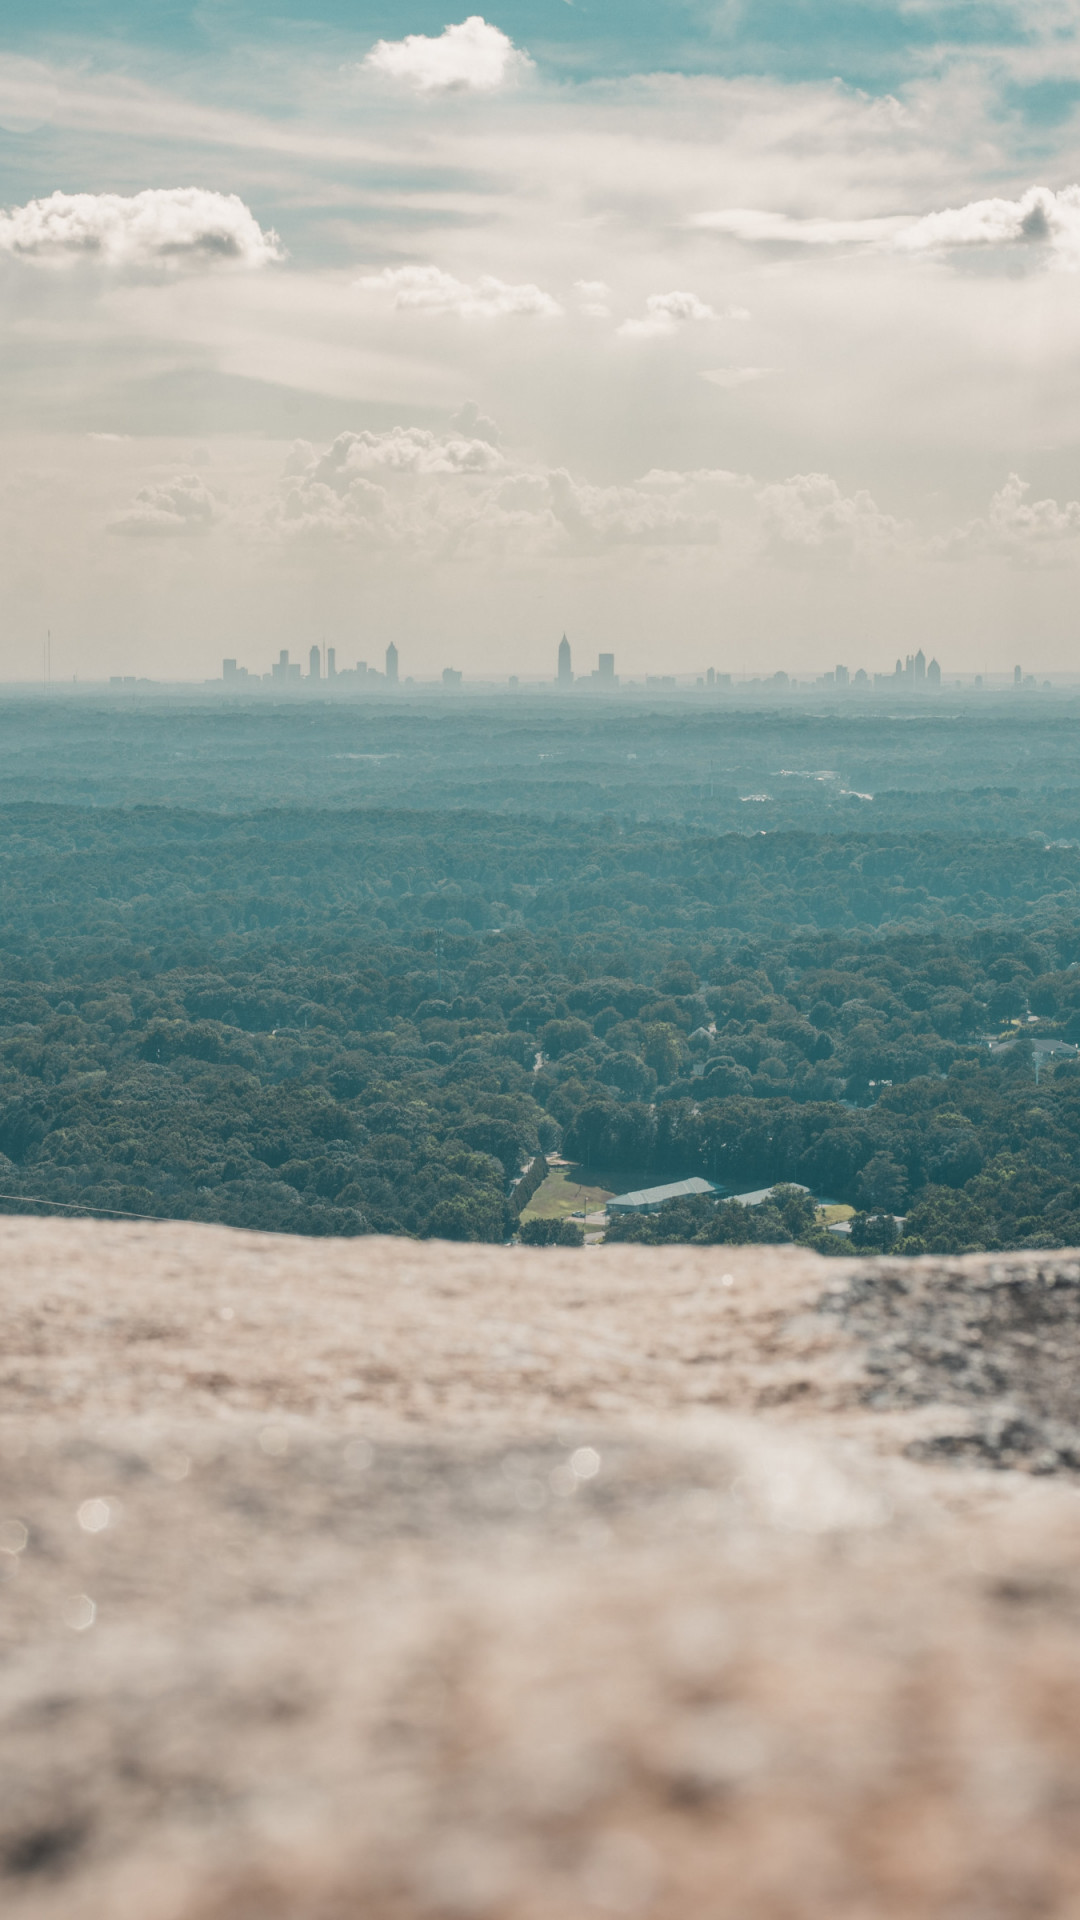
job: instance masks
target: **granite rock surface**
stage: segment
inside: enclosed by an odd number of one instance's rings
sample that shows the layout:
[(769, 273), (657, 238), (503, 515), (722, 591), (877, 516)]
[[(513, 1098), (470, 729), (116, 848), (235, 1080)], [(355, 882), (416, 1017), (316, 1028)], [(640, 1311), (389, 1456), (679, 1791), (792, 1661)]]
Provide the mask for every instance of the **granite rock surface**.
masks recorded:
[(110, 1226), (0, 1220), (0, 1897), (11, 1920), (174, 1920), (583, 1920), (613, 1914), (660, 1920), (1008, 1920), (1080, 1914), (1080, 1255), (829, 1263), (790, 1249), (509, 1249), (378, 1240), (327, 1243), (175, 1224)]

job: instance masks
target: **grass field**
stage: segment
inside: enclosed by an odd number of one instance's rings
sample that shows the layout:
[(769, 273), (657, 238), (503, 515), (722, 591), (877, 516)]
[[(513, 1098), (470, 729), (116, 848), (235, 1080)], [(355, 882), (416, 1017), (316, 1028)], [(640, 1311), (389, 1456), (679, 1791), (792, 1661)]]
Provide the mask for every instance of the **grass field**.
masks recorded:
[(522, 1212), (521, 1218), (560, 1219), (581, 1212), (584, 1203), (590, 1214), (600, 1211), (617, 1188), (595, 1184), (584, 1184), (576, 1167), (558, 1166), (552, 1168), (543, 1182)]

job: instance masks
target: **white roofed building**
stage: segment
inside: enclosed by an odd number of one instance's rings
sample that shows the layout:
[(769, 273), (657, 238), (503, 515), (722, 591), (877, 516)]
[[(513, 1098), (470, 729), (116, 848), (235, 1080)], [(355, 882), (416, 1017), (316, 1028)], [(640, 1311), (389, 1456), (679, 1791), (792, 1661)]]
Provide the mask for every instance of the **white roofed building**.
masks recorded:
[(681, 1181), (648, 1189), (632, 1191), (611, 1198), (607, 1204), (608, 1214), (650, 1213), (657, 1212), (667, 1203), (675, 1200), (706, 1195), (720, 1195), (723, 1190), (700, 1176)]

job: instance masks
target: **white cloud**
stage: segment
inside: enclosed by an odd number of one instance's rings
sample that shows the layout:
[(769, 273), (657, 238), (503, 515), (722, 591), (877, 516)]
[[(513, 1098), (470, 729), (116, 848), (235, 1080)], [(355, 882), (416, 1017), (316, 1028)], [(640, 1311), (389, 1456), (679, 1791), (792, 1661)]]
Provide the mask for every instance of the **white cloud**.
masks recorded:
[(463, 22), (447, 26), (440, 36), (409, 35), (397, 42), (380, 40), (367, 55), (364, 66), (380, 74), (404, 82), (420, 93), (491, 92), (510, 83), (532, 64), (505, 33), (479, 16), (470, 16)]
[(498, 446), (501, 436), (496, 422), (482, 412), (475, 402), (470, 400), (463, 403), (451, 418), (451, 426), (465, 438), (487, 442), (494, 447)]
[(649, 296), (646, 301), (645, 318), (625, 320), (617, 330), (620, 337), (642, 339), (657, 338), (672, 334), (685, 324), (706, 321), (716, 318), (714, 310), (689, 291), (673, 291), (668, 293)]
[(391, 294), (396, 310), (484, 319), (512, 316), (559, 317), (563, 310), (557, 301), (533, 283), (511, 285), (494, 276), (485, 275), (473, 283), (466, 283), (432, 265), (387, 268), (378, 274), (363, 277), (358, 283), (363, 289)]
[(1080, 186), (1071, 185), (1056, 193), (1046, 187), (1034, 186), (1018, 199), (990, 198), (932, 213), (900, 233), (893, 242), (899, 251), (911, 253), (942, 253), (957, 249), (981, 249), (1022, 246), (1040, 250), (1057, 264), (1074, 269), (1080, 264)]
[(907, 215), (854, 219), (819, 217), (802, 218), (763, 209), (734, 208), (705, 212), (696, 216), (689, 222), (693, 228), (719, 233), (750, 244), (776, 244), (813, 248), (832, 247), (849, 244), (866, 245), (885, 239), (903, 226)]
[(639, 483), (643, 487), (679, 490), (688, 495), (692, 489), (695, 494), (717, 489), (723, 493), (755, 487), (756, 483), (751, 476), (728, 469), (703, 468), (687, 470), (652, 468), (645, 473)]
[(607, 303), (611, 293), (610, 287), (603, 280), (579, 280), (574, 283), (575, 290), (580, 296), (580, 311), (589, 318), (609, 318), (611, 310)]
[(220, 516), (220, 504), (197, 475), (179, 476), (167, 484), (147, 487), (138, 492), (128, 509), (110, 524), (109, 530), (114, 533), (138, 536), (167, 536), (200, 534), (207, 533)]
[(492, 473), (504, 465), (502, 454), (486, 438), (438, 435), (427, 429), (396, 427), (380, 434), (367, 431), (341, 433), (312, 465), (305, 468), (316, 482), (333, 486), (338, 490), (349, 487), (354, 474), (380, 469), (397, 473), (429, 476)]
[(322, 452), (300, 442), (289, 458), (280, 497), (264, 516), (263, 533), (272, 537), (345, 540), (385, 551), (407, 551), (429, 560), (468, 557), (586, 557), (621, 547), (711, 546), (719, 539), (719, 525), (714, 502), (700, 495), (693, 476), (670, 476), (682, 484), (655, 486), (651, 475), (634, 486), (593, 486), (562, 469), (511, 463), (488, 442), (436, 435), (424, 429), (396, 428), (384, 433), (343, 433)]
[(932, 544), (934, 555), (946, 559), (976, 559), (986, 555), (998, 555), (1020, 566), (1043, 566), (1061, 564), (1074, 556), (1067, 550), (1080, 538), (1080, 501), (1073, 500), (1060, 505), (1055, 499), (1030, 500), (1031, 485), (1014, 472), (999, 491), (992, 496), (988, 512)]
[(716, 545), (721, 534), (715, 514), (639, 485), (626, 487), (597, 487), (576, 480), (563, 469), (548, 471), (543, 477), (550, 510), (560, 529), (559, 545), (585, 552), (617, 546), (654, 547)]
[(846, 497), (834, 479), (825, 473), (808, 473), (759, 489), (755, 498), (763, 516), (766, 547), (776, 557), (806, 563), (877, 556), (902, 544), (907, 530), (891, 516), (882, 512), (865, 489)]
[(0, 213), (0, 252), (28, 261), (57, 264), (91, 261), (115, 268), (231, 266), (256, 269), (283, 256), (277, 234), (263, 230), (241, 198), (198, 188), (147, 189), (135, 195), (54, 192), (52, 196)]
[(827, 217), (799, 218), (768, 210), (732, 209), (703, 213), (690, 222), (693, 227), (726, 235), (749, 244), (784, 245), (789, 247), (874, 249), (913, 255), (946, 255), (955, 251), (1025, 247), (1048, 262), (1074, 269), (1080, 264), (1080, 186), (1072, 185), (1057, 191), (1035, 185), (1017, 199), (987, 198), (933, 212), (913, 221), (910, 214), (851, 219)]

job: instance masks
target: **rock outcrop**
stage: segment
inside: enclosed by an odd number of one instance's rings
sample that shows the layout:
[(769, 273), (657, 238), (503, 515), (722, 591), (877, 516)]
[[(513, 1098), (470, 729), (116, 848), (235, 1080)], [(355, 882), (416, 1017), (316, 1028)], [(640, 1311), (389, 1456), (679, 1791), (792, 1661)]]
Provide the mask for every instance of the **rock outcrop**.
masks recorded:
[(1080, 1909), (1080, 1257), (1069, 1254), (854, 1263), (759, 1248), (542, 1251), (372, 1240), (324, 1243), (181, 1225), (103, 1226), (0, 1221), (4, 1340), (0, 1374), (0, 1893), (11, 1920), (578, 1920), (621, 1914), (648, 1920), (1064, 1920)]

